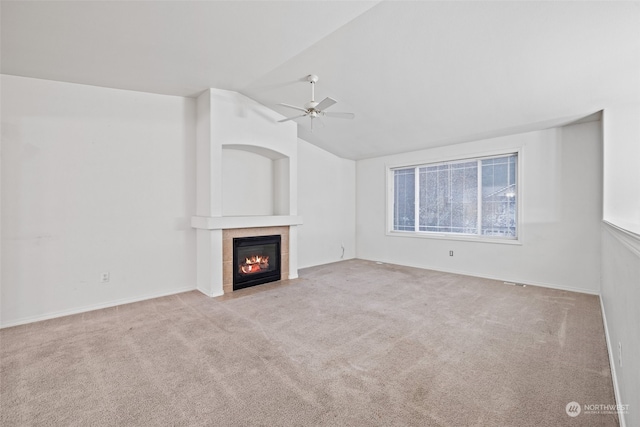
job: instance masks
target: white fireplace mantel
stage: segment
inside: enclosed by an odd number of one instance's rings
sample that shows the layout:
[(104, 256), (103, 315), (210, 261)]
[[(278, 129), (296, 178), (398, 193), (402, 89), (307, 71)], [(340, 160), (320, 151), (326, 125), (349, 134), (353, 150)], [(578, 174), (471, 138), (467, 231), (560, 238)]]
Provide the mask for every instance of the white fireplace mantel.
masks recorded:
[(215, 217), (193, 216), (191, 219), (191, 227), (204, 230), (219, 230), (243, 228), (286, 226), (302, 225), (302, 216), (293, 216), (277, 215), (275, 216), (233, 216)]

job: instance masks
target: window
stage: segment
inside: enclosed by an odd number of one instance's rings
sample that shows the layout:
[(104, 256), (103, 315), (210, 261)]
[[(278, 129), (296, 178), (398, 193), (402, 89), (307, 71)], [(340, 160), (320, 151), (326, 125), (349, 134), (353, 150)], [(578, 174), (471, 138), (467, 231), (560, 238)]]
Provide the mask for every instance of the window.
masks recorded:
[(422, 165), (392, 169), (393, 181), (393, 219), (392, 230), (430, 233), (490, 236), (515, 239), (517, 235), (517, 153), (493, 157), (488, 157)]

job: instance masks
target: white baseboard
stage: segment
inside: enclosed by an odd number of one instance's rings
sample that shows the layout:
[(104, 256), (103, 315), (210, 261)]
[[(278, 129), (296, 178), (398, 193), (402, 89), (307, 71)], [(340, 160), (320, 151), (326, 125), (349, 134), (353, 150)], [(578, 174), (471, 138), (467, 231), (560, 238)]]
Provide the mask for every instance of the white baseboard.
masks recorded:
[(488, 279), (507, 282), (515, 283), (530, 286), (534, 286), (580, 293), (599, 296), (600, 295), (598, 291), (586, 289), (554, 284), (539, 282), (522, 281), (517, 279), (508, 279), (485, 275), (469, 272), (446, 271), (450, 273), (466, 275)]
[[(601, 297), (599, 297), (600, 303), (602, 316), (607, 348), (612, 379), (614, 391), (615, 400), (617, 405), (623, 405), (622, 404), (615, 366), (615, 359), (611, 342), (609, 334), (606, 316), (603, 302)], [(620, 427), (626, 427), (626, 423), (624, 414), (620, 406), (618, 408), (618, 413), (619, 423)]]
[(491, 276), (491, 275), (478, 274), (478, 273), (460, 270), (448, 270), (440, 268), (434, 268), (422, 265), (400, 264), (392, 262), (373, 260), (369, 260), (367, 261), (380, 262), (387, 264), (403, 265), (404, 266), (442, 272), (482, 278), (499, 281), (514, 283), (530, 286), (535, 286), (586, 294), (587, 294), (600, 296), (600, 291), (560, 285), (540, 282), (522, 281), (518, 279)]
[(199, 287), (197, 287), (196, 290), (209, 297), (216, 297), (224, 295), (224, 293), (223, 291), (219, 292), (215, 292), (211, 293), (207, 292)]
[(56, 318), (71, 315), (107, 308), (166, 296), (196, 290), (196, 287), (185, 287), (165, 292), (155, 293), (101, 303), (65, 310), (27, 317), (0, 324), (0, 329)]

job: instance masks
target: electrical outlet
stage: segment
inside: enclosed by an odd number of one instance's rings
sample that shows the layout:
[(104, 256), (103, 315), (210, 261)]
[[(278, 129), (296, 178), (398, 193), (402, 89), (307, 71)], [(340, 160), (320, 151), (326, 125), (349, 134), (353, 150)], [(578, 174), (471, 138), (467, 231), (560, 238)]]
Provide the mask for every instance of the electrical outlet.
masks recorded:
[(449, 252), (449, 256), (453, 256), (454, 253), (451, 249)]
[(101, 283), (106, 283), (110, 281), (110, 273), (108, 272), (103, 272), (101, 275), (101, 280), (100, 278)]
[(621, 342), (618, 342), (618, 357), (619, 367), (622, 367), (622, 353)]

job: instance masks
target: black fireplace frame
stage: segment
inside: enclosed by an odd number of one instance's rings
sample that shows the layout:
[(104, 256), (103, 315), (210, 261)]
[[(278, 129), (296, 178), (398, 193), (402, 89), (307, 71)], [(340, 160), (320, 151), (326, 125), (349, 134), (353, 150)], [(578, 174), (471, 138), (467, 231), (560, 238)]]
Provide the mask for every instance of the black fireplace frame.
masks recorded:
[[(233, 238), (233, 291), (270, 282), (281, 280), (281, 235), (271, 235), (267, 236), (244, 237)], [(238, 270), (239, 262), (238, 249), (249, 246), (265, 245), (268, 244), (276, 244), (274, 265), (276, 268), (272, 271), (268, 271), (263, 273), (259, 272), (248, 276), (243, 276)]]

